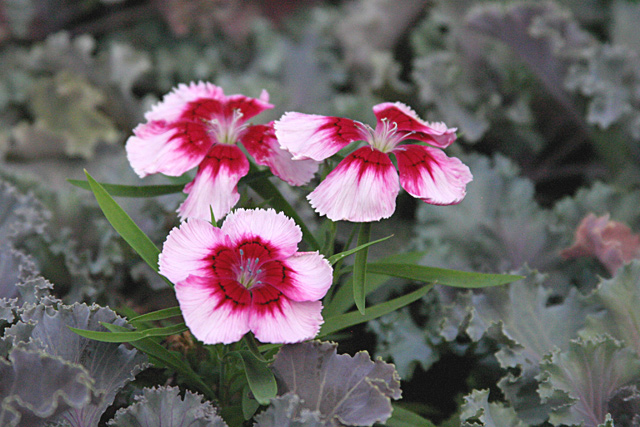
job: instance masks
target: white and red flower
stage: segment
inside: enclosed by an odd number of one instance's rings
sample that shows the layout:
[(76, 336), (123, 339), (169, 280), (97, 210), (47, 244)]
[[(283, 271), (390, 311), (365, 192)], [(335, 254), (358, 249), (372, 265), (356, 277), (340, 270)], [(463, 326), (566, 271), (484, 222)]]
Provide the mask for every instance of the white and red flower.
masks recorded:
[(264, 90), (259, 99), (238, 95), (225, 96), (222, 89), (210, 83), (199, 82), (188, 85), (181, 84), (168, 94), (145, 115), (147, 123), (138, 125), (126, 144), (127, 157), (135, 172), (141, 177), (156, 173), (178, 177), (194, 167), (199, 167), (194, 180), (185, 186), (184, 192), (188, 194), (187, 200), (177, 209), (182, 220), (191, 217), (209, 219), (212, 210), (216, 221), (224, 217), (239, 200), (237, 182), (249, 172), (249, 161), (237, 144), (241, 143), (258, 164), (268, 166), (275, 175), (293, 185), (301, 185), (310, 181), (318, 167), (318, 162), (311, 160), (293, 161), (289, 153), (279, 148), (273, 129), (273, 123), (262, 125), (250, 125), (247, 120), (274, 106), (268, 103), (268, 94)]
[(297, 246), (302, 238), (301, 230), (293, 220), (273, 210), (252, 210), (238, 209), (227, 216), (221, 228), (217, 228), (209, 222), (195, 218), (190, 219), (171, 231), (159, 257), (160, 272), (175, 284), (175, 291), (185, 322), (195, 337), (207, 344), (236, 342), (250, 330), (260, 342), (278, 343), (292, 343), (314, 338), (323, 322), (321, 301), (332, 283), (332, 269), (328, 261), (317, 252), (297, 252)]
[[(292, 153), (294, 159), (309, 159), (321, 161), (331, 156), (352, 142), (363, 139), (369, 145), (356, 150), (346, 157), (307, 198), (318, 213), (334, 221), (345, 220), (356, 222), (368, 222), (390, 217), (395, 210), (395, 202), (400, 185), (412, 196), (434, 205), (447, 205), (459, 203), (466, 195), (466, 184), (472, 180), (469, 168), (456, 158), (446, 156), (442, 150), (456, 140), (455, 129), (448, 129), (444, 123), (430, 123), (422, 121), (412, 109), (401, 103), (381, 103), (373, 107), (377, 122), (375, 130), (365, 124), (350, 119), (290, 112), (274, 123), (275, 133), (281, 147)], [(400, 144), (409, 139), (429, 144)], [(389, 154), (393, 153), (397, 161), (399, 176)]]

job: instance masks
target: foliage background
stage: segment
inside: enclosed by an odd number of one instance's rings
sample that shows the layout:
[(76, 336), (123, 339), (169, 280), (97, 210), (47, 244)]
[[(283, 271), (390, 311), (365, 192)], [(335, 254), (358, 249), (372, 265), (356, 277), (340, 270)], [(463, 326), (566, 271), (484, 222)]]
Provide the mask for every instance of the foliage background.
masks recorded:
[[(140, 185), (125, 158), (123, 144), (147, 109), (178, 83), (204, 79), (223, 87), (226, 92), (256, 96), (266, 88), (276, 109), (265, 113), (274, 120), (287, 110), (342, 116), (372, 123), (371, 105), (385, 101), (402, 101), (413, 107), (421, 117), (459, 127), (459, 142), (448, 151), (467, 162), (475, 176), (464, 202), (454, 207), (427, 206), (401, 194), (395, 217), (374, 226), (374, 234), (399, 236), (381, 252), (372, 249), (372, 259), (403, 250), (426, 251), (420, 264), (485, 272), (519, 272), (528, 278), (510, 286), (464, 293), (441, 287), (411, 306), (339, 337), (341, 353), (365, 349), (394, 363), (402, 378), (403, 404), (439, 425), (601, 425), (609, 413), (617, 426), (640, 426), (640, 339), (640, 318), (635, 312), (640, 295), (640, 265), (633, 261), (613, 274), (595, 257), (564, 260), (559, 251), (572, 245), (579, 222), (591, 212), (627, 225), (631, 241), (640, 227), (640, 26), (640, 4), (626, 0), (492, 1), (478, 0), (225, 1), (145, 0), (0, 0), (0, 299), (0, 318), (5, 328), (0, 354), (12, 363), (42, 351), (19, 343), (15, 320), (89, 310), (92, 316), (109, 316), (98, 307), (128, 307), (140, 313), (176, 305), (172, 291), (125, 245), (104, 219), (91, 194), (67, 184), (66, 178), (82, 179), (85, 167), (101, 182)], [(178, 194), (150, 199), (117, 200), (159, 247), (176, 221), (175, 210), (182, 196)], [(394, 280), (376, 292), (370, 301), (380, 301), (412, 289), (415, 284)], [(103, 423), (147, 383), (140, 377), (120, 392)], [(300, 195), (281, 186), (311, 226), (317, 220)], [(74, 394), (78, 402), (89, 399), (104, 412), (107, 406), (86, 382), (87, 391)], [(166, 177), (148, 177), (144, 184), (167, 183)], [(342, 243), (350, 230), (340, 225)], [(245, 190), (245, 201), (257, 197)]]

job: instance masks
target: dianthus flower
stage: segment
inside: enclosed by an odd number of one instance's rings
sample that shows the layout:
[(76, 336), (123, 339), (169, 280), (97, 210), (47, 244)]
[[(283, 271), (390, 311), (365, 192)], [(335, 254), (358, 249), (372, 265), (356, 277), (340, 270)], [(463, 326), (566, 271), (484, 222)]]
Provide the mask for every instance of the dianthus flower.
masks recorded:
[(259, 341), (272, 343), (293, 343), (312, 338), (317, 334), (323, 321), (321, 314), (322, 305), (320, 300), (332, 284), (332, 269), (328, 261), (317, 252), (297, 252), (297, 246), (302, 237), (301, 230), (293, 220), (273, 210), (252, 210), (238, 209), (227, 216), (221, 228), (217, 228), (207, 221), (194, 218), (188, 220), (170, 232), (159, 258), (160, 272), (175, 284), (175, 291), (185, 321), (194, 336), (206, 344), (237, 342), (247, 331), (252, 331)]
[[(288, 112), (274, 124), (275, 132), (281, 147), (291, 152), (294, 159), (311, 159), (320, 161), (332, 156), (351, 142), (363, 140), (369, 145), (357, 149), (346, 157), (307, 198), (318, 213), (334, 221), (345, 220), (356, 222), (368, 222), (390, 217), (395, 210), (395, 202), (400, 185), (412, 196), (434, 205), (446, 205), (459, 203), (466, 195), (466, 184), (473, 179), (470, 171), (459, 159), (447, 157), (442, 150), (456, 140), (455, 129), (448, 129), (444, 123), (428, 123), (421, 120), (412, 109), (401, 103), (381, 103), (373, 107), (377, 122), (375, 129), (352, 119)], [(421, 141), (430, 145), (403, 144), (406, 139)], [(389, 153), (394, 153), (400, 176), (390, 158)]]
[(159, 172), (170, 176), (179, 176), (197, 166), (198, 170), (194, 179), (184, 187), (184, 192), (189, 195), (177, 210), (182, 220), (191, 217), (210, 219), (212, 210), (216, 220), (223, 218), (239, 200), (237, 182), (249, 172), (249, 161), (237, 144), (241, 143), (258, 164), (268, 166), (275, 175), (292, 185), (301, 185), (307, 183), (317, 170), (318, 163), (314, 161), (293, 162), (289, 153), (279, 148), (273, 130), (273, 123), (262, 125), (248, 125), (247, 120), (274, 106), (268, 103), (268, 94), (264, 90), (259, 99), (238, 95), (225, 96), (222, 89), (210, 83), (181, 84), (168, 94), (145, 115), (146, 123), (138, 125), (126, 144), (127, 157), (135, 172), (141, 177)]

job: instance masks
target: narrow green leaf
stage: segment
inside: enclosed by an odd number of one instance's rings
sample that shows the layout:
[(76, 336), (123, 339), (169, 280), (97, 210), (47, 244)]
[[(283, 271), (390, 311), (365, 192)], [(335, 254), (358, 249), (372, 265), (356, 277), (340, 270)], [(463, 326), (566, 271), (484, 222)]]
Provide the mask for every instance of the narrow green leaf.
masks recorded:
[(272, 372), (268, 367), (266, 362), (258, 360), (250, 351), (245, 350), (241, 350), (234, 353), (240, 357), (244, 367), (248, 384), (257, 402), (263, 405), (269, 404), (270, 400), (277, 396), (277, 384), (274, 376)]
[(368, 247), (367, 243), (369, 243), (371, 231), (371, 222), (361, 223), (356, 247), (365, 247), (356, 253), (353, 269), (353, 294), (355, 304), (361, 314), (365, 315), (365, 304), (366, 296), (365, 292), (366, 272), (366, 263), (368, 255)]
[(146, 322), (153, 321), (162, 320), (178, 316), (180, 316), (182, 313), (179, 306), (175, 306), (177, 307), (173, 307), (159, 310), (130, 318), (128, 322)]
[(481, 288), (501, 285), (516, 281), (525, 277), (517, 275), (498, 274), (476, 273), (402, 263), (396, 263), (376, 262), (367, 265), (367, 272), (381, 274), (418, 281), (455, 287), (466, 288)]
[(149, 266), (157, 272), (158, 270), (158, 256), (160, 252), (156, 246), (140, 228), (135, 223), (130, 217), (113, 199), (102, 186), (91, 177), (89, 173), (85, 170), (86, 175), (91, 189), (100, 207), (108, 221), (121, 236), (142, 258)]
[[(216, 401), (216, 396), (212, 389), (205, 383), (199, 377), (184, 360), (182, 360), (162, 346), (149, 338), (131, 342), (133, 347), (146, 354), (151, 358), (156, 360), (165, 367), (173, 370), (183, 376), (188, 384), (200, 391), (212, 400)], [(104, 326), (114, 333), (126, 332), (128, 329), (121, 326), (110, 324)]]
[(379, 317), (403, 307), (419, 299), (432, 289), (434, 285), (430, 284), (422, 287), (410, 293), (386, 302), (378, 304), (367, 309), (366, 314), (361, 314), (358, 310), (326, 319), (320, 330), (319, 336), (324, 336)]
[[(69, 327), (75, 333), (86, 338), (104, 342), (122, 343), (123, 342), (131, 342), (150, 337), (161, 337), (178, 334), (187, 330), (189, 330), (183, 322), (178, 324), (165, 327), (148, 329), (137, 331), (126, 330), (126, 332), (109, 332), (85, 330)], [(111, 324), (101, 322), (108, 330)]]
[(393, 405), (393, 410), (392, 415), (385, 423), (386, 426), (391, 427), (437, 427), (432, 422), (422, 417), (415, 413), (397, 405)]
[(304, 239), (313, 250), (320, 250), (320, 246), (315, 237), (307, 227), (302, 219), (277, 188), (268, 178), (249, 180), (248, 185), (265, 200), (269, 200), (270, 206), (279, 211), (292, 218), (301, 229)]
[[(349, 296), (352, 291), (352, 277), (350, 277), (336, 292), (329, 302), (325, 302), (325, 308), (322, 313), (326, 317), (332, 317), (339, 314), (345, 313), (353, 304), (352, 298)], [(401, 253), (393, 254), (383, 258), (380, 262), (395, 262), (412, 263), (417, 262), (425, 256), (424, 252), (407, 252)], [(377, 289), (389, 280), (390, 276), (386, 275), (373, 274), (368, 271), (365, 287), (365, 294), (368, 295)]]
[[(126, 197), (139, 198), (154, 197), (181, 192), (184, 188), (184, 184), (162, 185), (154, 185), (136, 186), (112, 184), (100, 183), (107, 193), (115, 197)], [(88, 181), (70, 179), (66, 180), (73, 185), (82, 189), (91, 190), (90, 184)]]
[(349, 255), (356, 253), (370, 246), (384, 241), (394, 236), (389, 234), (389, 236), (373, 241), (364, 244), (356, 247), (352, 249), (336, 254), (328, 258), (329, 263), (332, 265)]

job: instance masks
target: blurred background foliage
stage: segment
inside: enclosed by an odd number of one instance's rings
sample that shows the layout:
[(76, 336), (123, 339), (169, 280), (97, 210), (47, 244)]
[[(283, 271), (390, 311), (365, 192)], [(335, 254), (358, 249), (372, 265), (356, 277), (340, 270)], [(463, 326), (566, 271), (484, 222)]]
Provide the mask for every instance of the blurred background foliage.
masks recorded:
[[(266, 113), (270, 121), (289, 111), (345, 116), (373, 124), (372, 105), (386, 101), (406, 102), (422, 117), (458, 128), (459, 142), (447, 150), (470, 165), (474, 178), (464, 202), (454, 207), (431, 207), (401, 195), (397, 215), (373, 228), (376, 233), (401, 235), (396, 247), (426, 252), (422, 264), (487, 272), (517, 272), (528, 275), (527, 280), (499, 289), (463, 293), (441, 288), (406, 309), (370, 323), (355, 337), (344, 337), (344, 349), (351, 353), (364, 348), (395, 363), (402, 377), (405, 405), (443, 425), (600, 425), (609, 412), (619, 425), (640, 426), (637, 330), (640, 322), (629, 302), (640, 298), (639, 266), (634, 261), (616, 274), (598, 254), (568, 260), (559, 254), (573, 244), (581, 220), (591, 213), (626, 226), (625, 241), (635, 240), (640, 225), (640, 4), (627, 0), (495, 1), (483, 0), (252, 0), (0, 0), (0, 282), (1, 298), (14, 298), (18, 292), (12, 285), (29, 273), (40, 274), (53, 284), (52, 292), (68, 304), (80, 302), (129, 307), (142, 312), (174, 305), (173, 292), (125, 245), (104, 219), (91, 194), (67, 184), (67, 178), (82, 179), (85, 168), (101, 182), (136, 185), (170, 182), (162, 177), (137, 178), (126, 161), (123, 144), (149, 108), (176, 84), (204, 79), (224, 88), (225, 92), (256, 97), (265, 88), (276, 108)], [(183, 196), (179, 194), (150, 199), (117, 200), (159, 247), (176, 221), (175, 210)], [(606, 363), (616, 374), (596, 386), (580, 377)], [(410, 289), (412, 284), (393, 281), (373, 296), (381, 300)], [(281, 187), (310, 222), (315, 218), (300, 194)], [(583, 389), (609, 393), (590, 403), (579, 400)], [(573, 369), (569, 365), (580, 358), (586, 365)], [(255, 196), (241, 188), (246, 201)], [(617, 319), (628, 319), (629, 331)], [(616, 291), (629, 298), (616, 300)]]

